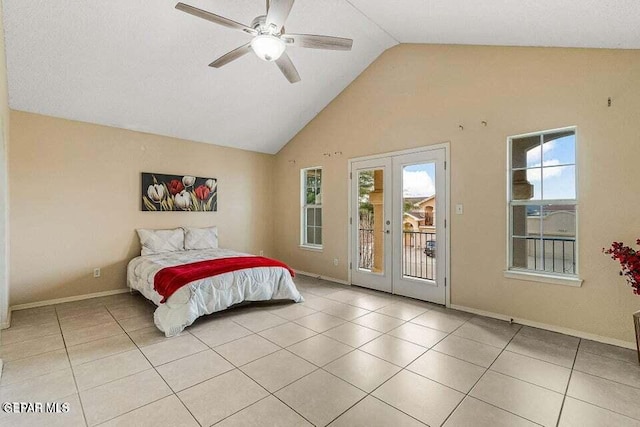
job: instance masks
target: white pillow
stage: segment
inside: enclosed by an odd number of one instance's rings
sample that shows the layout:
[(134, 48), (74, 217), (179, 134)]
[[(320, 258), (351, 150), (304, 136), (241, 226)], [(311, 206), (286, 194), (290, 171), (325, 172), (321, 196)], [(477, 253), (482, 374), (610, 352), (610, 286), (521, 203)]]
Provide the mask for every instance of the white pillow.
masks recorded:
[(190, 250), (213, 249), (218, 248), (218, 238), (217, 227), (204, 228), (194, 228), (184, 227), (185, 235), (185, 239), (184, 244), (185, 250)]
[(184, 231), (181, 227), (174, 229), (161, 230), (143, 229), (137, 229), (137, 231), (142, 249), (141, 251), (141, 255), (150, 255), (162, 253), (180, 251), (184, 250)]

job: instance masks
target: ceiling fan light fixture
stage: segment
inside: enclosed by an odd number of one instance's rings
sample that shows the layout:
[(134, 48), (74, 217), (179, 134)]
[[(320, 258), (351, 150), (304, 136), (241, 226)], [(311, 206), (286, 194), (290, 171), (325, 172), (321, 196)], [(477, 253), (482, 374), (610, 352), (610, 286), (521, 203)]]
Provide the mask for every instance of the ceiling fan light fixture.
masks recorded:
[(286, 47), (285, 43), (281, 38), (268, 34), (260, 34), (253, 38), (251, 42), (251, 47), (257, 56), (262, 60), (271, 62), (277, 60), (284, 52)]

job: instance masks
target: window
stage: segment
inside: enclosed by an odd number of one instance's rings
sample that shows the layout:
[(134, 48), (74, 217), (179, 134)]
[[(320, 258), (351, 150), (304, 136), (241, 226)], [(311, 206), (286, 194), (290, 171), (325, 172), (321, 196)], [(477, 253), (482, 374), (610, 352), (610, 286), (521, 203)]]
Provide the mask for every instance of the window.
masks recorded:
[(576, 184), (576, 128), (565, 129), (518, 136), (509, 138), (509, 249), (509, 270), (550, 275), (574, 277), (578, 274), (576, 260), (577, 255), (576, 226), (577, 205)]
[(301, 245), (318, 249), (322, 249), (322, 169), (319, 167), (301, 169), (301, 203), (302, 207), (301, 218)]

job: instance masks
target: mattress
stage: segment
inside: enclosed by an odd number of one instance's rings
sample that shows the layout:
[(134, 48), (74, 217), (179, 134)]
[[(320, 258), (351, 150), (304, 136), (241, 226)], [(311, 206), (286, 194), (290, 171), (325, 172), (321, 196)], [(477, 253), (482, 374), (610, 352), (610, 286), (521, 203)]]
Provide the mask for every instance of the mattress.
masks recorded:
[(127, 270), (127, 285), (132, 289), (140, 292), (157, 306), (154, 315), (154, 323), (168, 337), (177, 335), (201, 316), (220, 311), (239, 303), (247, 301), (289, 300), (301, 303), (304, 299), (297, 289), (288, 270), (281, 267), (260, 267), (235, 271), (191, 282), (181, 288), (168, 298), (166, 302), (161, 304), (162, 296), (154, 290), (154, 275), (163, 268), (207, 260), (240, 256), (253, 256), (226, 249), (219, 249), (194, 250), (164, 253), (137, 257), (129, 262)]

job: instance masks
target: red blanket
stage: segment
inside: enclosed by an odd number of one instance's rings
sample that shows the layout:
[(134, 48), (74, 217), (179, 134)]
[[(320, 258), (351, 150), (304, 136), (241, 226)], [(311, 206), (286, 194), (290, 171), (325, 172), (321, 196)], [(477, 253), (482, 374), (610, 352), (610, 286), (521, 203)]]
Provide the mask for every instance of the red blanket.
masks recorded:
[(232, 257), (201, 261), (188, 264), (166, 267), (157, 272), (154, 278), (154, 289), (164, 298), (160, 301), (163, 303), (174, 293), (182, 287), (194, 281), (234, 271), (259, 267), (281, 267), (287, 269), (293, 278), (294, 274), (292, 269), (280, 261), (264, 257), (254, 256), (244, 256), (240, 257)]

